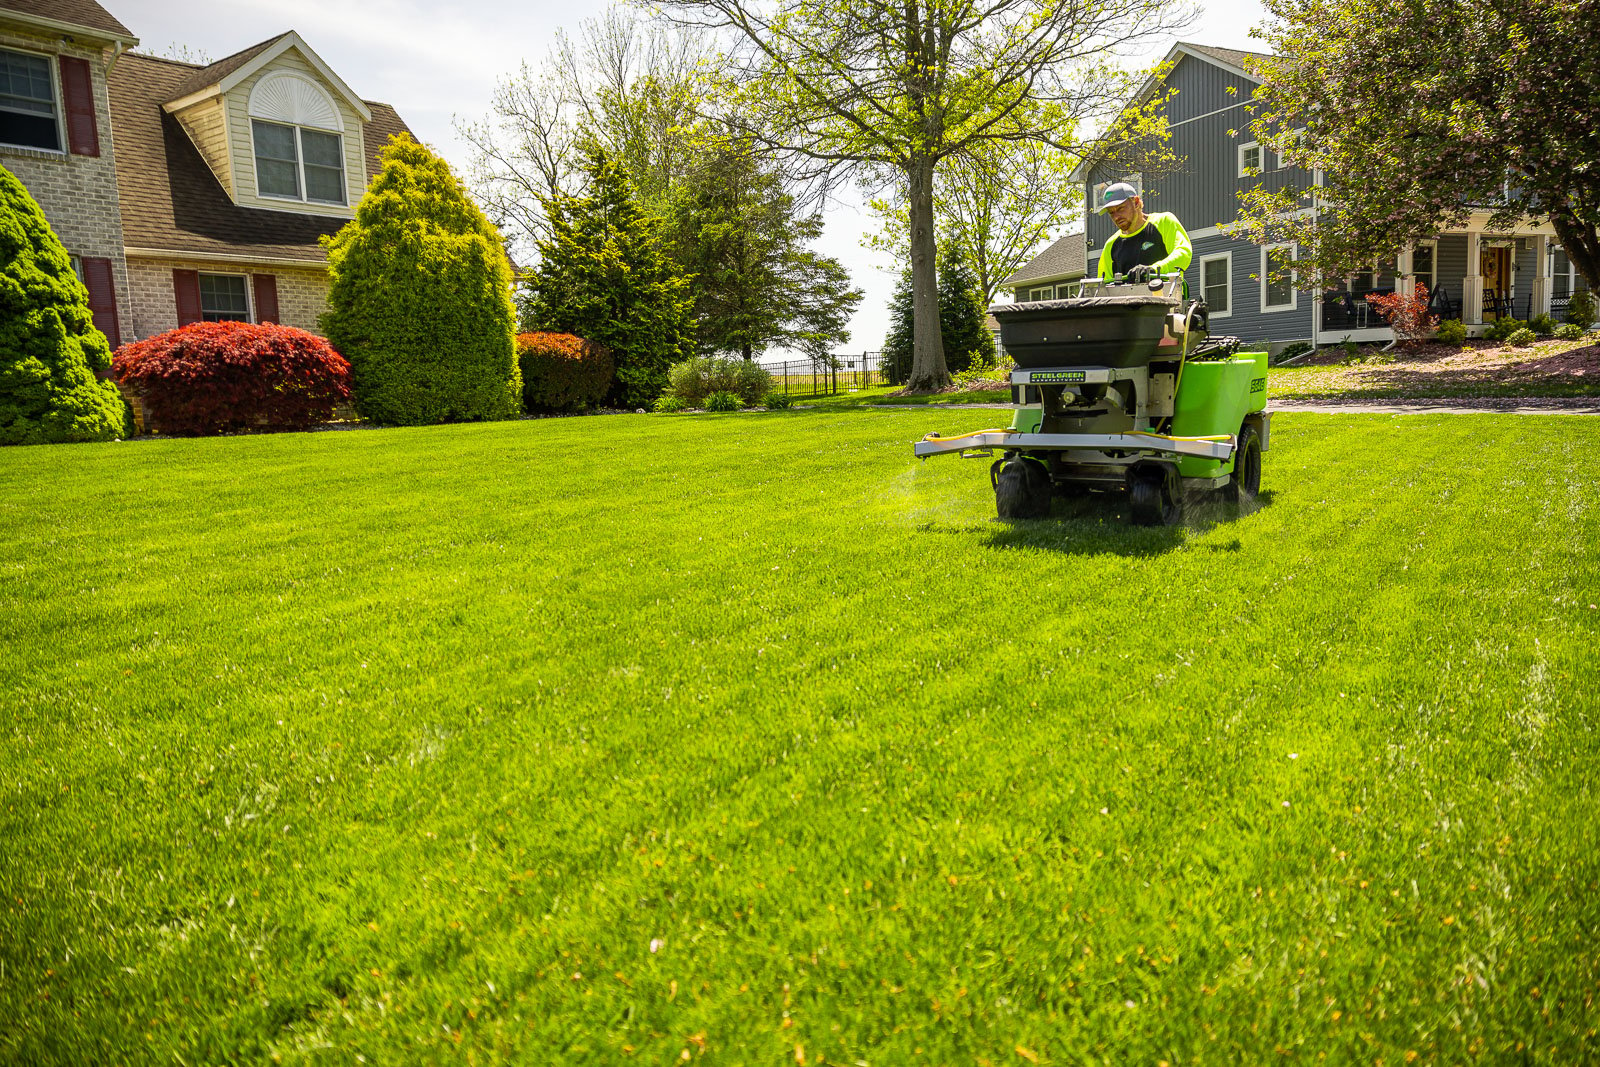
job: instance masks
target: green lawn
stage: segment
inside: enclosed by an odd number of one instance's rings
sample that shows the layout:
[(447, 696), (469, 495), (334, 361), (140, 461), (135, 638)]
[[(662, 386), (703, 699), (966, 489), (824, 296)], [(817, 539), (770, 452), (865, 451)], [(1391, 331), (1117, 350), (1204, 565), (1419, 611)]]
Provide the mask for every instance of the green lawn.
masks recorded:
[(1110, 499), (1061, 505), (1051, 521), (995, 522), (985, 463), (911, 460), (913, 439), (993, 425), (994, 411), (869, 410), (679, 418), (616, 416), (420, 429), (0, 450), (0, 699), (6, 708), (0, 754), (0, 1062), (355, 1061), (937, 1064), (1278, 1062), (1593, 1062), (1600, 975), (1600, 809), (1595, 802), (1600, 434), (1584, 416), (1279, 416), (1264, 464), (1262, 507), (1239, 518), (1211, 512), (1178, 529), (1128, 529)]
[(890, 395), (898, 390), (900, 386), (884, 385), (819, 396), (795, 394), (793, 400), (795, 407), (824, 407), (832, 409), (874, 406), (938, 406), (952, 404), (993, 403), (1010, 403), (1010, 387), (999, 385), (992, 391), (917, 395), (898, 397)]

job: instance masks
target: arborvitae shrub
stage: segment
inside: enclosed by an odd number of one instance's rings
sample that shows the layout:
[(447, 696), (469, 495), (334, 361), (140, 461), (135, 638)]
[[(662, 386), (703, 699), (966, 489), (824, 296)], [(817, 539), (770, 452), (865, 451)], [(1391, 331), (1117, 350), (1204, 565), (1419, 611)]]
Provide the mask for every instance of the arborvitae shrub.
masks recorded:
[(576, 411), (598, 404), (609, 388), (614, 374), (614, 361), (608, 348), (570, 334), (550, 332), (533, 332), (516, 335), (524, 405), (528, 411)]
[(357, 408), (364, 417), (380, 423), (417, 424), (508, 418), (521, 411), (521, 384), (516, 355), (510, 269), (498, 232), (468, 197), (443, 160), (403, 134), (381, 151), (384, 167), (356, 208), (356, 217), (331, 238), (324, 238), (332, 284), (321, 326), (331, 343), (350, 361)]
[(150, 427), (169, 434), (208, 434), (242, 429), (303, 430), (328, 420), (337, 406), (350, 401), (350, 364), (322, 338), (303, 330), (278, 325), (237, 322), (195, 323), (118, 349), (112, 374), (141, 397)]
[(116, 439), (128, 432), (128, 409), (114, 383), (97, 378), (94, 372), (109, 368), (111, 355), (106, 337), (94, 326), (87, 292), (73, 270), (69, 256), (34, 199), (12, 173), (0, 165), (0, 444), (25, 444)]

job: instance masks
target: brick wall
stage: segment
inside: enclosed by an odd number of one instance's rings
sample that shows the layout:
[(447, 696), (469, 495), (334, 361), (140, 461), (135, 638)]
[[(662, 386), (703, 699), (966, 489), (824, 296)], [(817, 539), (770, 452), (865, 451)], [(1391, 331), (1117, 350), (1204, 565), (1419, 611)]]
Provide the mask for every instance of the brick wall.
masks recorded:
[[(0, 47), (53, 56), (65, 55), (88, 59), (91, 72), (100, 151), (98, 158), (0, 146), (0, 164), (15, 173), (41, 207), (53, 229), (71, 255), (109, 258), (113, 266), (123, 340), (128, 340), (132, 309), (124, 250), (105, 66), (108, 53), (56, 37), (37, 36), (0, 24)], [(59, 67), (52, 58), (51, 67), (57, 106), (62, 109)]]
[(326, 270), (318, 264), (306, 268), (222, 263), (178, 258), (162, 259), (135, 257), (127, 260), (132, 300), (132, 317), (124, 323), (125, 340), (142, 339), (178, 327), (173, 269), (195, 270), (206, 273), (246, 275), (246, 291), (254, 318), (253, 285), (247, 277), (251, 274), (270, 274), (275, 276), (281, 324), (317, 332), (317, 316), (325, 310), (329, 284)]

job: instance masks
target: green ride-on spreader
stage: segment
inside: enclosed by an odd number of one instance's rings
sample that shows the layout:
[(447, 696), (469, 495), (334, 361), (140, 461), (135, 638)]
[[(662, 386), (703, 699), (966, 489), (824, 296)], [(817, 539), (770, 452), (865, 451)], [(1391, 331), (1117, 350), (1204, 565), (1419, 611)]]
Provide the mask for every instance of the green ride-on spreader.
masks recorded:
[(1259, 490), (1261, 454), (1269, 445), (1271, 413), (1266, 410), (1267, 353), (1239, 353), (1237, 339), (1208, 337), (1205, 304), (1184, 297), (1182, 274), (1174, 273), (1137, 283), (1086, 281), (1075, 298), (998, 305), (989, 310), (1000, 324), (1002, 345), (1017, 365), (1011, 376), (1014, 415), (1010, 426), (945, 438), (931, 433), (913, 447), (918, 458), (951, 453), (972, 457), (1003, 453), (990, 467), (998, 515), (1004, 519), (1046, 517), (1053, 497), (1096, 492), (1127, 493), (1131, 521), (1145, 526), (1178, 522), (1186, 490), (1218, 490), (1235, 501), (1251, 501)]

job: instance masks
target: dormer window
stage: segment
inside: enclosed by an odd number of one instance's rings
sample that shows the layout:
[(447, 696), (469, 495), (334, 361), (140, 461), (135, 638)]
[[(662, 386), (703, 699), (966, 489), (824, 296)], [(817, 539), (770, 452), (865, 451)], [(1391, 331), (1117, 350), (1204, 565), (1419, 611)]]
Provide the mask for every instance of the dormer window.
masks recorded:
[(348, 204), (343, 120), (331, 96), (312, 80), (295, 72), (281, 71), (266, 75), (252, 90), (248, 106), (251, 121), (258, 197), (344, 206)]
[(342, 205), (346, 204), (342, 141), (339, 135), (309, 129), (252, 119), (258, 193), (262, 196)]

